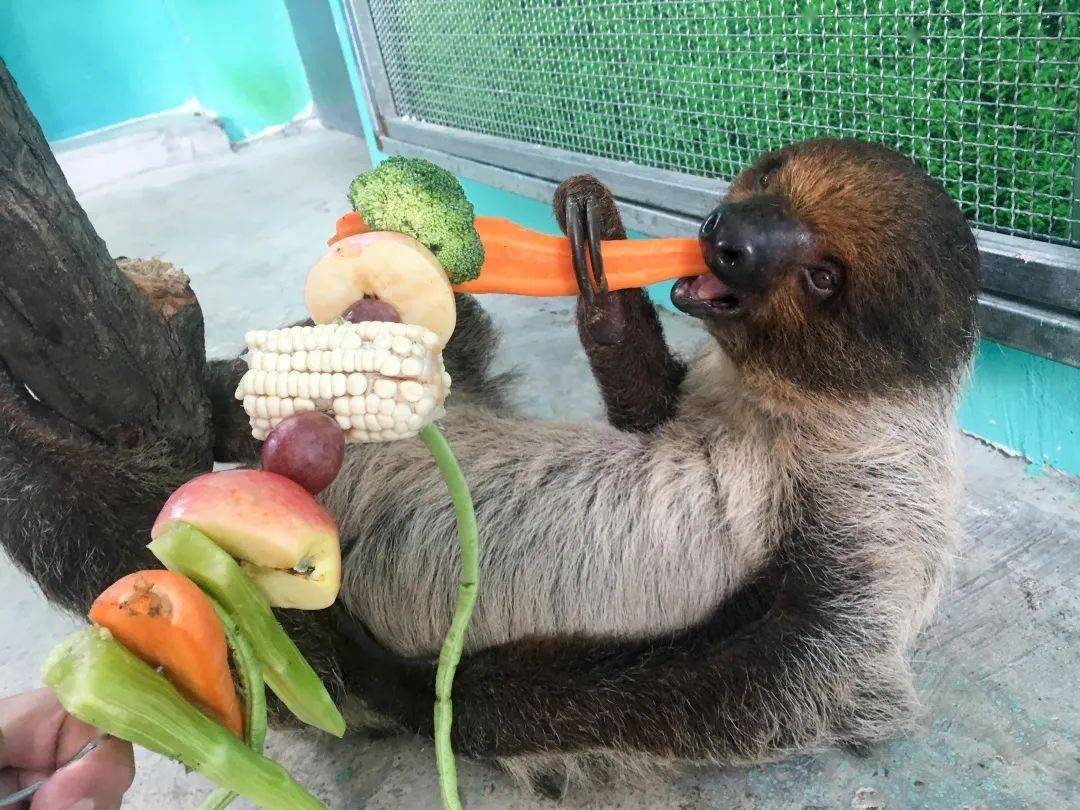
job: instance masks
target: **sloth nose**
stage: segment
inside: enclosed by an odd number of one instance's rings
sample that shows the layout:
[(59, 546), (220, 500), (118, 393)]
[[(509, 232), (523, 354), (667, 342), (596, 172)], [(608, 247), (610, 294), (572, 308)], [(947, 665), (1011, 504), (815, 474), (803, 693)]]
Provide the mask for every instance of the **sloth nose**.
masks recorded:
[(721, 204), (706, 217), (699, 231), (699, 239), (706, 264), (721, 280), (732, 286), (749, 290), (764, 290), (780, 267), (800, 228), (780, 198), (770, 195), (761, 195), (738, 202)]

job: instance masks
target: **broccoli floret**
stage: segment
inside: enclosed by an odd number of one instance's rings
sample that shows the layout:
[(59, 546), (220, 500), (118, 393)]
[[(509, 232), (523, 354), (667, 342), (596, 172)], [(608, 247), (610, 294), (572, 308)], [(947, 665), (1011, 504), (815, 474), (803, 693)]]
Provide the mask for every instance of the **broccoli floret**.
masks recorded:
[(396, 231), (413, 237), (429, 248), (438, 259), (454, 284), (474, 279), (479, 275), (484, 256), (483, 246), (473, 225), (474, 210), (457, 180), (447, 171), (426, 160), (396, 156), (389, 158), (374, 169), (355, 178), (350, 185), (348, 196), (350, 203), (371, 230)]

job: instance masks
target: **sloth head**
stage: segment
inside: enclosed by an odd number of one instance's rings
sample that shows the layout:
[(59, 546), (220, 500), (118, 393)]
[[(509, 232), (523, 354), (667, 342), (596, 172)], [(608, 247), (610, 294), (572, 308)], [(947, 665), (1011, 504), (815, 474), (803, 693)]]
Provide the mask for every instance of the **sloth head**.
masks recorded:
[(704, 219), (698, 236), (710, 274), (678, 281), (671, 295), (676, 307), (701, 319), (738, 367), (763, 379), (807, 393), (846, 396), (952, 384), (966, 366), (973, 347), (979, 258), (973, 235), (961, 211), (940, 184), (904, 156), (880, 146), (853, 140), (822, 139), (804, 142), (765, 155), (737, 176), (723, 202)]

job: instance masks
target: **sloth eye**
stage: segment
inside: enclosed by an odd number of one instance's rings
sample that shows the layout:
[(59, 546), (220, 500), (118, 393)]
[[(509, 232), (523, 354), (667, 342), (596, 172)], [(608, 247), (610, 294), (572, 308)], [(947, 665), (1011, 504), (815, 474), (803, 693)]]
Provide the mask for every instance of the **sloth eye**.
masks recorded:
[(842, 279), (842, 272), (839, 268), (825, 267), (805, 268), (804, 274), (811, 292), (821, 297), (831, 296), (840, 286)]
[(770, 179), (770, 172), (766, 172), (761, 175), (759, 182), (761, 188), (764, 189), (768, 187)]

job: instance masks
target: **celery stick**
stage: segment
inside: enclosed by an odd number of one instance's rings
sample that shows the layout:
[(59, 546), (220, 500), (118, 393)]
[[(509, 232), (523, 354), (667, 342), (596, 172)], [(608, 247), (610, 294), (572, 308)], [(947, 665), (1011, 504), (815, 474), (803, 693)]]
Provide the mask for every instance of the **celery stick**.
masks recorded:
[(165, 678), (117, 642), (103, 628), (89, 628), (66, 639), (50, 655), (43, 669), (43, 678), (70, 714), (108, 733), (178, 761), (221, 786), (267, 808), (324, 808), (323, 804), (297, 784), (280, 765), (252, 751), (223, 726), (196, 709)]
[(343, 736), (345, 729), (344, 720), (322, 682), (277, 621), (264, 596), (232, 557), (201, 532), (186, 524), (178, 524), (175, 528), (151, 542), (148, 548), (167, 568), (187, 576), (221, 604), (235, 620), (262, 663), (264, 680), (269, 687), (301, 721), (339, 737)]

